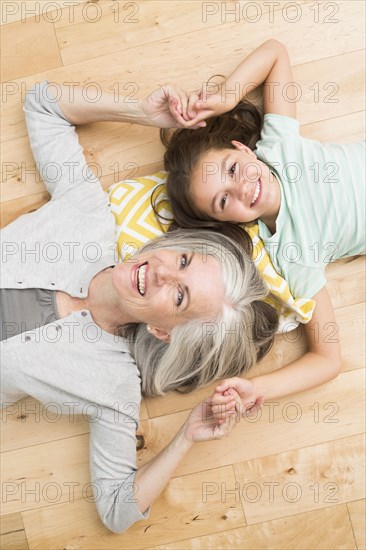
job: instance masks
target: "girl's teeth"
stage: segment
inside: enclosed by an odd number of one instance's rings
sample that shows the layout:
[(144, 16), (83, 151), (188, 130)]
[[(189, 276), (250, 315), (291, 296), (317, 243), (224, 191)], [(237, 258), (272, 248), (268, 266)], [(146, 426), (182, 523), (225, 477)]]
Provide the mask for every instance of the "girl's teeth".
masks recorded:
[(254, 193), (253, 198), (251, 202), (251, 207), (255, 203), (259, 195), (260, 191), (260, 182), (258, 181), (256, 185), (256, 188)]
[(137, 282), (138, 290), (142, 296), (145, 292), (145, 279), (146, 265), (141, 265), (137, 272)]

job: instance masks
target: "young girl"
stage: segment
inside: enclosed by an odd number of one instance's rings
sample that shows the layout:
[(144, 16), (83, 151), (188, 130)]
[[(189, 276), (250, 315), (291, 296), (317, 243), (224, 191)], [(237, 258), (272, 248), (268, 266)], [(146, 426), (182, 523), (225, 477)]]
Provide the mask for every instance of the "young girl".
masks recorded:
[[(290, 95), (293, 78), (286, 47), (275, 40), (269, 40), (258, 48), (242, 62), (215, 94), (205, 98), (203, 92), (191, 95), (187, 101), (173, 100), (177, 118), (197, 122), (207, 119), (206, 127), (193, 130), (177, 130), (168, 142), (166, 133), (162, 138), (166, 145), (165, 166), (169, 173), (167, 185), (175, 220), (182, 226), (199, 226), (213, 220), (248, 224), (258, 219), (260, 235), (277, 270), (288, 282), (294, 296), (313, 297), (317, 304), (312, 319), (305, 327), (309, 351), (299, 360), (275, 372), (249, 380), (231, 379), (218, 386), (217, 404), (228, 402), (231, 396), (223, 394), (232, 386), (241, 394), (245, 410), (253, 403), (305, 390), (325, 382), (336, 376), (342, 367), (337, 327), (331, 303), (325, 285), (324, 269), (326, 263), (340, 258), (365, 253), (365, 142), (343, 145), (324, 144), (300, 137), (294, 100)], [(234, 94), (232, 90), (250, 92), (263, 82), (264, 123), (256, 107), (239, 101), (243, 94)]]

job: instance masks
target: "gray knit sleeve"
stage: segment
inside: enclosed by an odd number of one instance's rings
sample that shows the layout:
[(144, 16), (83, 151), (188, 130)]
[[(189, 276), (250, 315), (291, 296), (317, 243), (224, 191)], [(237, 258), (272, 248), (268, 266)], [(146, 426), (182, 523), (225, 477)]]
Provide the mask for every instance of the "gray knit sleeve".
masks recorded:
[(114, 408), (97, 408), (94, 417), (90, 417), (90, 460), (91, 476), (95, 502), (101, 519), (106, 527), (114, 532), (119, 533), (124, 531), (137, 521), (142, 520), (148, 517), (149, 509), (143, 515), (138, 508), (139, 488), (134, 479), (137, 468), (136, 463), (136, 438), (135, 434), (137, 425), (136, 416), (138, 412), (138, 403), (123, 403), (123, 404)]
[(87, 164), (74, 125), (65, 118), (57, 102), (57, 88), (48, 84), (48, 80), (38, 83), (27, 93), (24, 106), (28, 134), (36, 166), (50, 194), (55, 198), (59, 198), (78, 185), (89, 182), (100, 183)]

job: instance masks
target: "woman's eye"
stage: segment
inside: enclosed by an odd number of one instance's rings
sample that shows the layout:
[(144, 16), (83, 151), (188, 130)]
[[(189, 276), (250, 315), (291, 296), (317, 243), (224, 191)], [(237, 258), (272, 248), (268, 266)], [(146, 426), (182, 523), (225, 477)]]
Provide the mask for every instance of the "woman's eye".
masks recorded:
[(227, 194), (225, 194), (221, 199), (220, 204), (221, 210), (225, 210), (224, 209), (227, 199)]
[(188, 255), (184, 254), (181, 256), (180, 263), (180, 268), (183, 269), (186, 267), (187, 263), (187, 256)]
[(182, 290), (179, 287), (178, 289), (178, 295), (177, 302), (177, 306), (180, 306), (182, 303), (184, 298), (184, 294)]

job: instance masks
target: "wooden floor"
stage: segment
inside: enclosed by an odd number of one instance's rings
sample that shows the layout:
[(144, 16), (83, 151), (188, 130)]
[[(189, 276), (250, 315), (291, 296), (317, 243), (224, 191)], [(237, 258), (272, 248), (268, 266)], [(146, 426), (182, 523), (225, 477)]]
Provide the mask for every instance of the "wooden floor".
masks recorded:
[[(345, 368), (338, 378), (314, 390), (264, 405), (261, 417), (241, 422), (228, 440), (198, 444), (181, 464), (169, 485), (153, 507), (149, 519), (137, 524), (122, 536), (109, 533), (101, 524), (90, 495), (88, 464), (88, 422), (82, 417), (59, 417), (53, 406), (44, 407), (29, 397), (3, 413), (1, 456), (2, 471), (1, 540), (2, 549), (187, 549), (365, 549), (364, 410), (365, 318), (365, 258), (357, 258), (328, 267), (328, 287), (337, 315)], [(299, 90), (298, 115), (304, 136), (325, 141), (348, 141), (364, 139), (364, 35), (365, 5), (363, 1), (318, 2), (300, 1), (293, 3), (238, 2), (82, 0), (78, 2), (37, 0), (2, 1), (2, 225), (43, 204), (49, 198), (36, 172), (26, 133), (22, 103), (25, 91), (35, 80), (80, 83), (91, 99), (98, 88), (119, 90), (121, 94), (139, 97), (169, 80), (192, 90), (213, 74), (228, 74), (250, 50), (272, 36), (287, 44)], [(128, 175), (151, 173), (161, 166), (163, 151), (155, 129), (105, 123), (82, 128), (78, 133), (87, 155), (106, 186)], [(143, 402), (140, 432), (144, 443), (137, 456), (140, 465), (152, 458), (171, 438), (196, 402), (210, 393), (206, 388), (186, 396), (173, 395)], [(304, 341), (300, 330), (278, 338), (271, 354), (251, 373), (268, 372), (283, 366), (304, 352)]]

